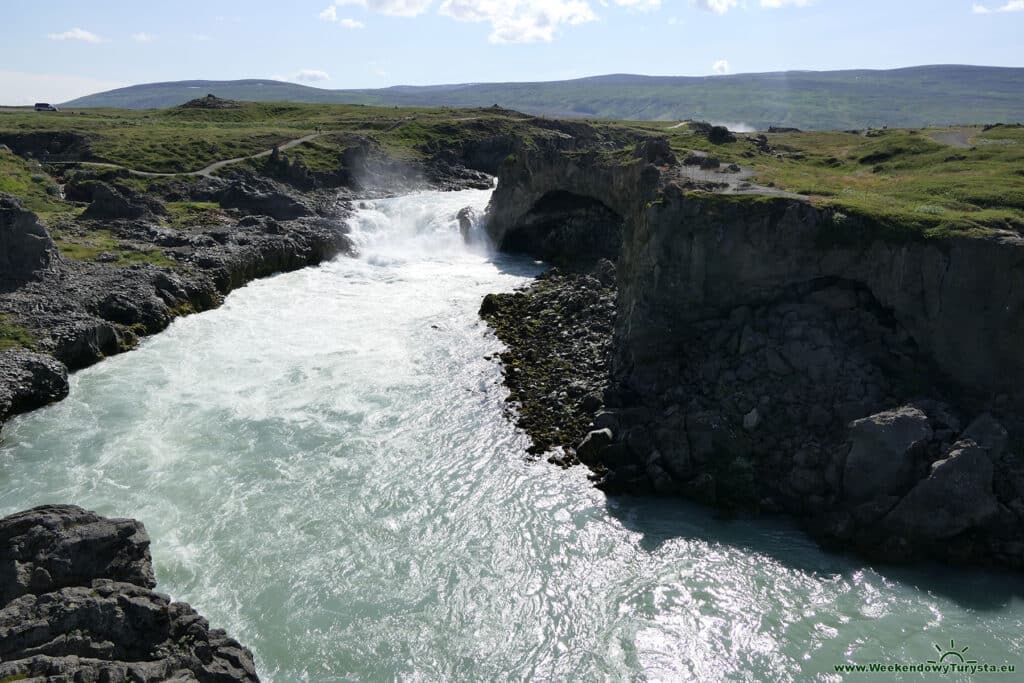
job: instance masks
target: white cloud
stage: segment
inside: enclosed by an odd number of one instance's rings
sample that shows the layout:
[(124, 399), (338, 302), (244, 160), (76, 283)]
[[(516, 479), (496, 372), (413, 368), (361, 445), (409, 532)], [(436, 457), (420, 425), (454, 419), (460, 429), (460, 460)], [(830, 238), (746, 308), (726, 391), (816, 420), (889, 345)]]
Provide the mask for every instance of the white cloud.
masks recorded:
[(151, 42), (155, 40), (155, 36), (151, 34), (144, 32), (138, 32), (131, 35), (133, 41), (142, 43), (146, 43)]
[(489, 39), (492, 43), (520, 43), (541, 41), (550, 42), (561, 25), (577, 25), (591, 21), (597, 18), (587, 2), (583, 0), (444, 0), (439, 7), (439, 13), (461, 22), (488, 22), (492, 29)]
[(615, 0), (615, 4), (622, 6), (642, 11), (655, 10), (660, 8), (661, 4), (661, 0)]
[(294, 76), (294, 80), (304, 82), (316, 82), (329, 80), (330, 76), (327, 72), (321, 70), (309, 69), (302, 69)]
[(303, 69), (291, 75), (284, 75), (276, 74), (269, 77), (270, 80), (300, 83), (315, 83), (329, 80), (330, 76), (328, 72), (322, 70), (312, 69)]
[(724, 59), (721, 59), (714, 62), (712, 66), (712, 70), (714, 74), (719, 75), (723, 75), (729, 73), (729, 65), (728, 61)]
[(434, 0), (335, 0), (335, 4), (340, 6), (349, 5), (358, 5), (373, 11), (392, 16), (416, 16), (425, 12)]
[(39, 102), (61, 103), (86, 95), (127, 86), (129, 83), (49, 73), (35, 73), (12, 71), (0, 71), (0, 104), (9, 105), (27, 105)]
[(1009, 12), (1024, 11), (1024, 0), (1009, 0), (1006, 4), (994, 9), (991, 9), (986, 6), (975, 3), (972, 6), (973, 13), (980, 14), (989, 14), (993, 12)]
[(353, 19), (347, 18), (342, 18), (339, 23), (343, 27), (349, 29), (361, 29), (365, 28), (365, 23)]
[(63, 41), (70, 40), (92, 43), (98, 43), (103, 41), (98, 35), (80, 28), (76, 27), (62, 33), (51, 33), (47, 36), (53, 40)]
[[(732, 9), (740, 7), (745, 8), (747, 4), (739, 0), (691, 0), (694, 4), (703, 9), (722, 16)], [(761, 7), (776, 9), (786, 7), (805, 7), (811, 5), (814, 0), (758, 0)]]
[(696, 0), (696, 5), (701, 8), (720, 15), (723, 15), (731, 9), (738, 6), (740, 0)]
[(336, 22), (338, 18), (336, 8), (334, 5), (330, 5), (321, 12), (320, 11), (319, 18), (322, 20), (329, 22)]
[(211, 40), (210, 36), (205, 34), (192, 34), (191, 39), (194, 42), (206, 42)]

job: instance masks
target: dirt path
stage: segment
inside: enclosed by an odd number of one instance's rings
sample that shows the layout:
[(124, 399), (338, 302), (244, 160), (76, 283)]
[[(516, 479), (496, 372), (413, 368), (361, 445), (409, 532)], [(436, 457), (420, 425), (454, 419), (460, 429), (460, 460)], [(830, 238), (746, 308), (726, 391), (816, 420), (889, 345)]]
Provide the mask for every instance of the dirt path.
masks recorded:
[(968, 129), (960, 129), (958, 130), (943, 131), (933, 133), (929, 136), (932, 140), (941, 144), (945, 144), (957, 148), (968, 149), (973, 146), (970, 139), (976, 132)]
[[(716, 193), (731, 194), (751, 194), (777, 196), (795, 199), (807, 199), (807, 196), (749, 182), (757, 174), (754, 168), (736, 165), (737, 170), (729, 171), (729, 165), (723, 165), (716, 168), (703, 169), (696, 165), (690, 165), (680, 164), (678, 168), (679, 176)], [(691, 156), (706, 157), (708, 153), (698, 150), (691, 150)]]
[[(196, 171), (171, 173), (167, 172), (150, 172), (131, 169), (118, 164), (102, 162), (54, 162), (57, 163), (78, 164), (96, 167), (124, 169), (133, 175), (144, 177), (202, 176), (209, 177), (216, 171), (227, 166), (244, 161), (268, 156), (273, 153), (273, 148), (255, 154), (218, 161)], [(289, 141), (277, 146), (281, 152), (296, 146), (313, 140), (327, 133), (315, 133)]]

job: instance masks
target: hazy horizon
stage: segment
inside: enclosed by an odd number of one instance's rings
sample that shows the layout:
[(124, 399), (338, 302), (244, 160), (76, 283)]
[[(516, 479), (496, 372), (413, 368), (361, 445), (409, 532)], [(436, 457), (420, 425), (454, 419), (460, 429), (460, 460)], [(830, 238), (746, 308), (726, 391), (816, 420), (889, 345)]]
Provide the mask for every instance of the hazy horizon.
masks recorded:
[(6, 69), (0, 71), (0, 98), (6, 104), (30, 104), (38, 99), (61, 102), (89, 94), (136, 84), (193, 80), (273, 79), (333, 90), (474, 83), (545, 82), (614, 74), (687, 77), (747, 73), (905, 68), (917, 65), (964, 64), (1004, 67), (1024, 67), (1017, 44), (1024, 13), (1024, 1), (954, 2), (941, 7), (919, 0), (893, 5), (876, 0), (851, 5), (830, 0), (519, 0), (501, 3), (476, 0), (301, 0), (286, 7), (266, 0), (212, 4), (189, 0), (171, 7), (113, 3), (95, 8), (65, 0), (7, 9), (8, 38), (0, 49)]

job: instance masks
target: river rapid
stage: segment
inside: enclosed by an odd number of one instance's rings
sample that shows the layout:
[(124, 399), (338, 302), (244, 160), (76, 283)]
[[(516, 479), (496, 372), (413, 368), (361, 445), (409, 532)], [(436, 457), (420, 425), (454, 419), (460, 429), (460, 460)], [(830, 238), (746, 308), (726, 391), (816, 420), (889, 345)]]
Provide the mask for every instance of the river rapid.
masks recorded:
[[(896, 570), (825, 552), (783, 520), (718, 520), (708, 511), (679, 501), (610, 499), (591, 487), (582, 468), (566, 471), (524, 458), (527, 440), (505, 417), (500, 367), (486, 357), (501, 347), (476, 314), (483, 295), (524, 285), (542, 266), (462, 243), (455, 214), (463, 206), (486, 207), (489, 190), (447, 193), (427, 192), (363, 203), (350, 221), (361, 255), (258, 281), (231, 294), (221, 308), (180, 319), (135, 350), (74, 374), (67, 400), (9, 422), (0, 449), (0, 514), (48, 502), (74, 503), (107, 515), (142, 519), (150, 533), (159, 589), (187, 602), (254, 651), (261, 676), (267, 681), (460, 680), (766, 681), (935, 680), (936, 674), (838, 675), (836, 664), (922, 664), (939, 658), (951, 641), (981, 663), (1024, 667), (1024, 583), (1016, 575), (932, 567)], [(1018, 680), (1017, 675), (948, 675), (944, 680)]]

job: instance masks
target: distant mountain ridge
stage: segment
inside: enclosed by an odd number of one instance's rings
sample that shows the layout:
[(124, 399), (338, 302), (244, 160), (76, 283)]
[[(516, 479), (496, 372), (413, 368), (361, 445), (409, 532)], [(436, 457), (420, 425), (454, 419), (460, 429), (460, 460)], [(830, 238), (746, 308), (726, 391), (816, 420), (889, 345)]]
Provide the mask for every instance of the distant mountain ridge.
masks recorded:
[(194, 80), (136, 85), (78, 98), (62, 105), (68, 108), (114, 107), (135, 109), (172, 107), (207, 93), (234, 100), (341, 103), (392, 106), (430, 106), (475, 107), (496, 104), (528, 113), (555, 117), (645, 120), (701, 119), (747, 125), (761, 130), (773, 125), (813, 129), (840, 129), (887, 125), (895, 127), (1024, 121), (1024, 68), (947, 65), (933, 65), (890, 70), (794, 71), (703, 77), (684, 77), (613, 74), (562, 81), (454, 84), (427, 86), (396, 86), (379, 89), (330, 90), (266, 79), (223, 81)]

